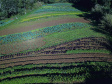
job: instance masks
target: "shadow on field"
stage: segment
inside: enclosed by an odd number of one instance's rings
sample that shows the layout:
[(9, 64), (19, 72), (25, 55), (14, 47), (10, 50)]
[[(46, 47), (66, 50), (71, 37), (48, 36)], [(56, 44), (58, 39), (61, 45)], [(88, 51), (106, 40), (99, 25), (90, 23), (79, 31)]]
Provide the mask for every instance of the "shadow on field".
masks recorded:
[[(112, 54), (112, 37), (112, 33), (105, 28), (103, 28), (98, 24), (101, 24), (100, 20), (96, 20), (98, 19), (94, 17), (96, 15), (92, 14), (91, 15), (91, 11), (90, 13), (91, 10), (92, 9), (88, 9), (91, 8), (95, 5), (93, 4), (91, 4), (91, 6), (87, 4), (83, 5), (82, 3), (75, 3), (74, 1), (73, 6), (74, 7), (84, 12), (90, 12), (89, 13), (85, 13), (77, 16), (83, 17), (85, 19), (90, 21), (90, 25), (91, 25), (94, 27), (90, 29), (92, 30), (99, 33), (104, 34), (106, 36), (107, 44), (102, 45), (108, 50), (111, 52), (110, 54)], [(82, 0), (82, 1), (83, 1), (84, 0)], [(101, 41), (101, 43), (102, 43), (102, 42)], [(88, 8), (87, 8), (87, 7), (88, 7)]]
[[(87, 69), (87, 73), (86, 78), (84, 83), (73, 83), (76, 84), (112, 84), (112, 73), (111, 69), (112, 67), (108, 68), (100, 66), (90, 66), (86, 65)], [(96, 67), (98, 69), (99, 67), (99, 70), (96, 70)]]
[[(109, 67), (110, 71), (109, 72), (107, 68), (107, 71), (103, 70), (106, 68), (101, 67), (99, 68), (103, 68), (101, 70), (97, 71), (95, 71), (93, 67), (88, 67), (89, 73), (88, 71), (89, 76), (87, 77), (86, 78), (85, 82), (83, 83), (73, 83), (76, 84), (112, 84), (112, 69), (111, 71), (112, 66), (110, 69)], [(106, 39), (107, 43), (103, 43), (101, 40), (100, 42), (105, 48), (111, 52), (110, 55), (112, 54), (112, 39), (111, 35), (112, 35), (109, 31), (106, 30), (106, 28), (104, 29), (99, 26), (100, 22), (100, 21), (95, 20), (95, 19), (92, 14), (88, 14), (86, 13), (82, 15), (80, 15), (78, 16), (82, 17), (87, 20), (90, 20), (90, 25), (91, 25), (94, 27), (90, 29), (96, 32), (98, 32), (105, 35), (106, 37)], [(90, 9), (85, 9), (87, 8), (83, 6), (83, 2), (81, 7), (81, 3), (78, 4), (74, 3), (73, 3), (73, 7), (74, 7), (82, 11), (86, 12), (90, 11)], [(86, 6), (88, 6), (88, 8), (89, 8), (88, 3)], [(83, 1), (85, 0), (81, 0)]]
[[(111, 78), (112, 74), (112, 71), (106, 71), (104, 70), (106, 67), (105, 68), (101, 67), (98, 68), (101, 70), (95, 71), (95, 67), (91, 67), (87, 69), (89, 69), (89, 76), (87, 77), (86, 78), (85, 84), (112, 84), (112, 76)], [(112, 68), (109, 68), (106, 70), (110, 69)]]

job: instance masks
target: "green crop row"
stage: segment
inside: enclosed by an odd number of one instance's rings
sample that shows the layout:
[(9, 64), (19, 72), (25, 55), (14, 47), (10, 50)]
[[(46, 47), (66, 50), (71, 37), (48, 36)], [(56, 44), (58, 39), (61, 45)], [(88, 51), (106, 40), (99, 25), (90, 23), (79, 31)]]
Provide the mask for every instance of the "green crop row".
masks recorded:
[(67, 15), (77, 15), (85, 13), (86, 12), (75, 12), (77, 13), (73, 12), (72, 13), (68, 12), (70, 13), (64, 12), (66, 13), (62, 12), (64, 13), (51, 14), (43, 15), (35, 17), (27, 18), (22, 19), (20, 22), (24, 22), (36, 19), (44, 18), (48, 17), (57, 16), (61, 16), (64, 15), (62, 16)]
[(69, 50), (65, 53), (70, 54), (83, 53), (108, 53), (106, 54), (112, 53), (110, 51), (106, 50), (98, 50), (92, 49), (90, 50)]
[[(73, 82), (73, 79), (76, 83), (76, 81), (80, 82), (78, 81), (84, 81), (87, 76), (88, 78), (91, 74), (90, 73), (91, 71), (95, 73), (96, 72), (102, 71), (102, 69), (105, 73), (108, 72), (112, 71), (112, 63), (110, 62), (111, 63), (103, 62), (85, 62), (81, 63), (69, 63), (53, 64), (41, 64), (35, 65), (31, 64), (33, 65), (16, 66), (4, 69), (0, 69), (1, 75), (0, 79), (5, 78), (11, 77), (15, 77), (20, 76), (20, 78), (14, 78), (10, 80), (7, 79), (0, 82), (0, 84), (2, 84), (6, 82), (8, 82), (8, 84), (13, 83), (14, 81), (18, 81), (19, 82), (13, 84), (19, 84), (23, 82), (24, 83), (32, 83), (33, 80), (33, 84), (34, 83), (38, 83), (43, 82), (41, 83), (45, 82), (41, 80), (40, 82), (35, 80), (38, 80), (38, 77), (42, 78), (46, 78), (45, 79), (47, 83), (51, 81), (52, 82)], [(21, 77), (25, 75), (29, 75), (29, 79), (28, 77)], [(22, 81), (27, 79), (31, 80), (32, 79), (32, 81)], [(35, 78), (34, 79), (31, 78), (33, 77), (35, 76)], [(56, 78), (51, 78), (54, 77)], [(33, 76), (30, 76), (31, 75)], [(65, 76), (67, 77), (64, 77)]]
[[(80, 12), (78, 11), (82, 12), (80, 10), (76, 9), (73, 7), (72, 8), (72, 4), (68, 3), (69, 4), (64, 3), (63, 5), (61, 4), (62, 5), (52, 4), (53, 5), (50, 4), (44, 5), (38, 10), (34, 12), (35, 15), (35, 13), (48, 12), (57, 12), (55, 11), (62, 12)], [(65, 4), (65, 5), (64, 6), (64, 4)]]
[(80, 82), (84, 82), (85, 78), (83, 77), (86, 77), (82, 74), (83, 75), (78, 75), (64, 74), (66, 75), (61, 74), (57, 75), (54, 75), (50, 74), (52, 75), (40, 76), (29, 76), (21, 78), (12, 79), (10, 80), (6, 79), (6, 80), (0, 82), (0, 84), (8, 84), (6, 83), (11, 84), (27, 84), (40, 83), (67, 83)]
[(77, 68), (77, 67), (69, 69), (63, 69), (62, 67), (62, 69), (58, 67), (60, 69), (57, 69), (53, 68), (55, 69), (51, 68), (46, 68), (48, 69), (44, 68), (46, 69), (42, 68), (44, 69), (38, 68), (33, 69), (29, 70), (31, 69), (24, 70), (23, 68), (22, 72), (20, 69), (20, 71), (16, 71), (3, 74), (1, 74), (0, 79), (2, 79), (10, 77), (14, 77), (28, 75), (32, 75), (35, 74), (33, 75), (37, 74), (40, 75), (49, 73), (50, 74), (55, 74), (53, 73), (57, 74), (56, 73), (60, 74), (65, 73), (63, 74), (73, 73), (77, 73), (75, 74), (80, 73), (86, 73), (84, 71), (86, 70), (85, 67), (83, 67)]
[(2, 36), (0, 36), (0, 44), (4, 44), (11, 43), (17, 41), (15, 42), (20, 41), (24, 41), (22, 40), (26, 41), (24, 40), (35, 39), (36, 38), (46, 36), (44, 35), (48, 34), (46, 35), (54, 33), (59, 32), (65, 31), (65, 29), (71, 30), (80, 28), (84, 28), (91, 27), (89, 24), (85, 23), (80, 23), (76, 22), (78, 23), (70, 23), (62, 24), (54, 26), (47, 27), (39, 29), (26, 32), (19, 33), (6, 35)]

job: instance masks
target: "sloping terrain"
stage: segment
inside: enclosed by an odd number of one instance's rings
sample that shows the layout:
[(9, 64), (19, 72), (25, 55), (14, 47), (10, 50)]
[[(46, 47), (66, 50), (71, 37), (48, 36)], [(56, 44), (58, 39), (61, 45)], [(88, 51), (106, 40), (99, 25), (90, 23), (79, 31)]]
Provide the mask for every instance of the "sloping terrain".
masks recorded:
[(55, 3), (53, 4), (48, 4), (44, 5), (40, 8), (21, 18), (10, 23), (6, 23), (6, 24), (0, 26), (0, 84), (9, 84), (42, 83), (83, 83), (89, 78), (93, 79), (97, 78), (98, 80), (103, 78), (105, 80), (109, 82), (111, 81), (112, 77), (111, 70), (112, 72), (112, 56), (110, 53), (109, 43), (108, 42), (103, 34), (93, 31), (94, 26), (89, 23), (91, 22), (86, 20), (82, 17), (79, 16), (82, 15), (87, 12), (83, 12), (71, 6), (73, 5), (69, 3)]

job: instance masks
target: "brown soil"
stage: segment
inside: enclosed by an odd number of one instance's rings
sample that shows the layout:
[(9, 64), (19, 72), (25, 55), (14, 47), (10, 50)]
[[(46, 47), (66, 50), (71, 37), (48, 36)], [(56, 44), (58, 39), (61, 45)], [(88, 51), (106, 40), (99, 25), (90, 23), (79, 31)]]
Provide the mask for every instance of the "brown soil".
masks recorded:
[(112, 58), (111, 55), (103, 54), (71, 54), (67, 55), (68, 54), (64, 55), (50, 55), (52, 56), (48, 55), (45, 55), (31, 56), (20, 57), (22, 58), (19, 57), (14, 59), (11, 59), (0, 61), (0, 68), (5, 68), (11, 66), (22, 65), (29, 64), (33, 64), (48, 63), (58, 63), (73, 62), (77, 62), (92, 61), (101, 61), (112, 62)]
[(35, 38), (37, 39), (33, 39), (25, 41), (13, 43), (0, 45), (0, 50), (1, 48), (0, 53), (5, 54), (13, 53), (17, 53), (21, 51), (24, 51), (30, 49), (35, 49), (43, 46), (44, 44), (45, 46), (45, 42), (42, 40), (45, 38)]
[[(30, 56), (35, 55), (33, 56), (44, 55), (49, 55), (60, 54), (64, 54), (69, 50), (75, 50), (79, 49), (88, 50), (92, 49), (99, 50), (99, 49), (103, 50), (108, 49), (108, 45), (105, 39), (101, 37), (100, 38), (96, 37), (86, 37), (88, 38), (84, 38), (78, 39), (74, 41), (68, 42), (55, 46), (54, 46), (40, 50), (41, 51), (30, 51), (26, 53), (22, 54), (24, 53), (19, 53), (12, 55), (1, 56), (0, 59), (1, 60), (3, 60), (13, 58), (26, 56)], [(35, 49), (36, 48), (40, 46), (45, 45), (45, 41), (44, 43), (41, 38), (40, 41), (38, 38), (37, 41), (33, 41), (30, 43), (29, 44), (31, 47)], [(23, 46), (21, 49), (19, 48), (20, 49), (16, 48), (19, 45), (15, 46), (15, 51), (17, 50), (18, 51), (22, 49), (24, 49), (24, 50), (29, 48), (29, 46), (24, 48), (25, 45), (27, 45), (27, 43), (23, 43), (23, 45), (21, 42), (21, 46)], [(8, 48), (6, 52), (8, 53)], [(32, 44), (36, 43), (35, 44), (35, 45)]]
[(15, 29), (5, 29), (0, 31), (0, 36), (5, 35), (16, 33), (24, 32), (31, 31), (32, 30), (41, 28), (51, 26), (62, 24), (66, 23), (75, 22), (81, 22), (86, 23), (90, 22), (82, 18), (62, 18), (58, 20), (54, 20), (41, 23), (36, 23), (36, 24), (24, 27), (19, 27)]
[(88, 38), (84, 38), (78, 39), (74, 41), (68, 42), (55, 46), (50, 47), (42, 50), (39, 52), (37, 53), (42, 54), (53, 54), (66, 53), (67, 50), (75, 50), (77, 49), (86, 50), (84, 49), (88, 50), (92, 49), (97, 50), (102, 49), (100, 50), (104, 50), (109, 49), (108, 44), (106, 40), (107, 39), (105, 39), (102, 37), (98, 38), (100, 37), (86, 37)]

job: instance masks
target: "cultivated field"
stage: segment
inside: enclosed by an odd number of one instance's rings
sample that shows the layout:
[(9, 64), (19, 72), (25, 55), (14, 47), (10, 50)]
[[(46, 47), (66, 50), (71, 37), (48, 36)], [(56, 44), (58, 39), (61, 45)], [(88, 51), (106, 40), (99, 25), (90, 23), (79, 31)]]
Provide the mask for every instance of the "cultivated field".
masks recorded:
[[(38, 9), (28, 14), (17, 19), (11, 18), (14, 20), (6, 20), (2, 21), (2, 24), (0, 24), (0, 75), (0, 84), (14, 84), (35, 83), (84, 83), (88, 82), (89, 78), (96, 80), (95, 77), (97, 77), (99, 81), (102, 75), (111, 78), (107, 81), (111, 81), (112, 74), (106, 74), (112, 71), (112, 56), (110, 51), (109, 44), (105, 36), (105, 35), (102, 34), (94, 31), (95, 26), (91, 25), (89, 20), (87, 20), (80, 16), (87, 13), (73, 7), (72, 8), (72, 4), (68, 3), (56, 3), (54, 4), (50, 4), (44, 5)], [(102, 73), (105, 72), (104, 74)], [(92, 75), (95, 74), (94, 76)]]

